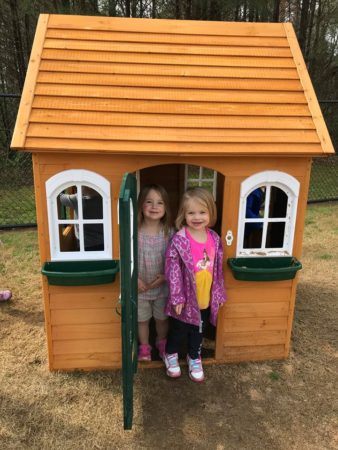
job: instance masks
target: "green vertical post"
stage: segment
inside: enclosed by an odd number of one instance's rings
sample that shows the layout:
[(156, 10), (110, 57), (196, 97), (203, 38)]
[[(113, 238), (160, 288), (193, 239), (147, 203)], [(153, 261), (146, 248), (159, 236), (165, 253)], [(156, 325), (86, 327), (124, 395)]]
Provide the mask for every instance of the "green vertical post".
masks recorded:
[(124, 429), (131, 429), (133, 417), (133, 377), (137, 370), (137, 305), (138, 282), (137, 240), (137, 198), (136, 179), (133, 175), (126, 173), (123, 178), (120, 191), (119, 200), (119, 222), (120, 244), (120, 261), (122, 320), (121, 319), (122, 345), (122, 372), (123, 394)]

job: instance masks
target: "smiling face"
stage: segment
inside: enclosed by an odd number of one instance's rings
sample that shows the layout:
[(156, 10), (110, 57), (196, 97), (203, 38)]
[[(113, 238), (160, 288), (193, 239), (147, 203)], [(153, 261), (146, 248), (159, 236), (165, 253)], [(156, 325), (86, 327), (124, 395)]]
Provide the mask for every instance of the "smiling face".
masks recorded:
[(142, 206), (142, 210), (143, 216), (145, 220), (158, 221), (164, 217), (165, 213), (165, 205), (160, 193), (152, 189), (148, 193), (144, 201)]
[(197, 231), (201, 231), (208, 227), (210, 220), (210, 215), (207, 206), (201, 202), (191, 197), (186, 203), (185, 212), (185, 221), (188, 227), (192, 230)]

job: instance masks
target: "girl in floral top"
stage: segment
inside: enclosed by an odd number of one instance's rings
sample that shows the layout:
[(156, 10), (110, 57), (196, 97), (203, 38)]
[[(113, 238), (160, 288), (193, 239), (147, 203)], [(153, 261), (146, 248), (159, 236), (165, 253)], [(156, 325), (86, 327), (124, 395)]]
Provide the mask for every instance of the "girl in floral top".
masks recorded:
[(147, 361), (151, 360), (151, 347), (149, 344), (149, 322), (152, 316), (155, 320), (157, 336), (156, 343), (160, 356), (163, 357), (168, 329), (168, 319), (164, 312), (168, 291), (164, 274), (164, 261), (166, 248), (170, 237), (172, 233), (170, 226), (170, 215), (168, 194), (162, 186), (156, 185), (147, 185), (141, 191), (138, 200), (138, 290), (138, 324), (139, 344), (138, 359), (141, 361)]
[(179, 377), (181, 373), (178, 361), (178, 352), (182, 338), (188, 340), (188, 352), (187, 357), (190, 378), (196, 382), (203, 382), (204, 376), (201, 359), (201, 349), (203, 332), (207, 319), (215, 326), (219, 308), (226, 300), (222, 270), (223, 260), (223, 252), (220, 237), (208, 227), (215, 225), (216, 219), (216, 206), (211, 193), (203, 188), (192, 188), (187, 190), (182, 199), (176, 223), (178, 231), (171, 240), (166, 253), (165, 272), (169, 287), (169, 295), (166, 309), (166, 313), (173, 318), (164, 356), (168, 377)]

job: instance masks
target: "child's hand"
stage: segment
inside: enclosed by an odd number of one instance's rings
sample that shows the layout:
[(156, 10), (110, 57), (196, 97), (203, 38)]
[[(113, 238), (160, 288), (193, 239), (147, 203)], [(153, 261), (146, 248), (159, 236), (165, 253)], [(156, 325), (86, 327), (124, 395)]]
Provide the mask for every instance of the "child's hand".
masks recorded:
[(138, 279), (138, 292), (141, 292), (142, 293), (147, 291), (148, 289), (147, 285), (139, 278)]
[(174, 306), (175, 313), (178, 315), (180, 315), (182, 311), (183, 307), (183, 304), (179, 304), (179, 305)]
[(149, 289), (153, 289), (156, 288), (162, 284), (166, 281), (165, 278), (164, 274), (158, 274), (156, 278), (150, 283), (149, 288)]

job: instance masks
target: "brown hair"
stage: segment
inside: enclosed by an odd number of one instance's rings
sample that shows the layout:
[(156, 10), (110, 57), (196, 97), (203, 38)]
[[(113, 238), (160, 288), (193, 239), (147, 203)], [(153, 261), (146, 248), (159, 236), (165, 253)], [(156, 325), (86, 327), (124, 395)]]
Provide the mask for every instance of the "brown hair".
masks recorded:
[(194, 187), (188, 189), (183, 195), (181, 200), (179, 209), (175, 224), (178, 231), (182, 226), (186, 225), (185, 216), (187, 203), (190, 199), (194, 199), (204, 206), (209, 211), (210, 220), (208, 226), (212, 227), (215, 225), (217, 218), (217, 211), (215, 203), (213, 196), (207, 189), (200, 187)]
[(138, 227), (142, 226), (143, 218), (142, 207), (144, 203), (147, 196), (151, 190), (153, 190), (158, 193), (161, 197), (164, 203), (165, 215), (161, 218), (161, 222), (163, 229), (165, 235), (168, 236), (171, 226), (171, 215), (169, 201), (169, 197), (167, 191), (160, 185), (154, 184), (150, 184), (144, 186), (141, 190), (138, 197)]

